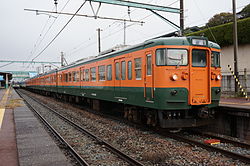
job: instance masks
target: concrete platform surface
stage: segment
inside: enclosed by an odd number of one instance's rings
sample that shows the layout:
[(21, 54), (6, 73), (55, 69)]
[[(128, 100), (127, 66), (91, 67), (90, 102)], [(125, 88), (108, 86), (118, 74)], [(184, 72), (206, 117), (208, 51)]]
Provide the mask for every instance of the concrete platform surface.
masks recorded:
[(221, 97), (220, 102), (220, 106), (225, 106), (239, 108), (249, 109), (250, 111), (250, 100), (246, 100), (245, 98), (234, 98), (230, 97), (224, 98), (226, 97)]
[[(17, 165), (24, 166), (45, 166), (49, 165), (54, 166), (69, 166), (71, 165), (66, 158), (64, 154), (59, 148), (54, 141), (47, 132), (39, 121), (24, 103), (20, 98), (14, 90), (10, 90), (9, 98), (7, 104), (5, 105), (6, 109), (4, 115), (2, 127), (0, 133), (0, 165), (13, 166)], [(5, 157), (8, 153), (10, 157)], [(4, 163), (2, 162), (4, 159)], [(6, 140), (8, 143), (7, 145)]]

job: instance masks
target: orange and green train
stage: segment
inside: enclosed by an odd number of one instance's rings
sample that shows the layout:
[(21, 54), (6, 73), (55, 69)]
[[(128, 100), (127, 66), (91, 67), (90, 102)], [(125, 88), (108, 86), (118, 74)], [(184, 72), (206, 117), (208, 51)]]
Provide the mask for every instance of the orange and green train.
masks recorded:
[(219, 104), (221, 88), (220, 48), (218, 44), (209, 41), (204, 37), (190, 36), (192, 37), (166, 37), (149, 40), (137, 45), (117, 51), (83, 60), (71, 65), (57, 69), (30, 79), (26, 81), (26, 87), (31, 89), (49, 94), (53, 94), (62, 99), (69, 98), (81, 102), (87, 101), (91, 106), (99, 111), (104, 103), (117, 108), (124, 113), (124, 117), (130, 120), (138, 122), (144, 122), (153, 126), (157, 125), (163, 128), (193, 127), (207, 124), (213, 119), (214, 113), (213, 109)]

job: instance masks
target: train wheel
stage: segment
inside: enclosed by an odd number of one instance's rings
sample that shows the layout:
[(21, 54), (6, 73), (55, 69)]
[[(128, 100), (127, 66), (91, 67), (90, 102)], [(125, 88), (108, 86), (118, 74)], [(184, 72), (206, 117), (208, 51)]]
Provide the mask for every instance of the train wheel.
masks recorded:
[(147, 121), (147, 125), (149, 125), (155, 127), (156, 126), (158, 122), (157, 118), (158, 116), (157, 115), (157, 111), (148, 111), (146, 115)]

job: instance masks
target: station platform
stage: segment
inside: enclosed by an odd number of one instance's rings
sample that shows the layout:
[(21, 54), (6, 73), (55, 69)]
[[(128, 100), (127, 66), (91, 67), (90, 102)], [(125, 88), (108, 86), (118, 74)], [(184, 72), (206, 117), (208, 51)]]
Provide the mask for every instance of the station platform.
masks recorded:
[(248, 108), (250, 112), (250, 99), (246, 100), (245, 98), (241, 98), (225, 97), (221, 97), (220, 101), (219, 106), (224, 107), (240, 108), (248, 110)]
[(0, 165), (11, 166), (21, 166), (38, 165), (69, 166), (71, 165), (62, 151), (58, 147), (54, 141), (46, 131), (43, 126), (39, 121), (24, 103), (17, 93), (11, 88), (7, 89), (0, 89)]

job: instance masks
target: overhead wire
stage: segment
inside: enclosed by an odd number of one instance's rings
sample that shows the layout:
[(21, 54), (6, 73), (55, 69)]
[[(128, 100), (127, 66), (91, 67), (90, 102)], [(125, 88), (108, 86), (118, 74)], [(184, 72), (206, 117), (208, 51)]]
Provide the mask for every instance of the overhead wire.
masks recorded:
[(14, 62), (10, 62), (10, 63), (0, 66), (0, 68), (2, 68), (9, 65), (13, 63)]
[(74, 14), (69, 20), (63, 27), (55, 36), (44, 48), (44, 50), (43, 48), (41, 52), (40, 50), (40, 54), (39, 52), (32, 60), (33, 61), (37, 58), (50, 46), (61, 33), (67, 26), (72, 20), (75, 16), (77, 14), (87, 1), (84, 1), (83, 3), (77, 10)]
[[(38, 48), (49, 32), (55, 23), (57, 19), (58, 19), (60, 15), (58, 14), (52, 23), (47, 30), (43, 36), (43, 37), (39, 42), (37, 46), (36, 44), (36, 48), (37, 48)], [(68, 0), (65, 4), (61, 10), (62, 12), (64, 10), (70, 1), (71, 0)], [(27, 60), (29, 60), (34, 54), (36, 50), (37, 49), (35, 49), (32, 53)], [(30, 67), (30, 63), (26, 68), (26, 69)], [(48, 17), (50, 18), (46, 21), (48, 22), (48, 20), (52, 17)], [(40, 37), (42, 33), (40, 33), (39, 37)], [(45, 29), (45, 25), (44, 28), (42, 29)], [(43, 30), (42, 31), (43, 33)]]
[[(78, 45), (78, 47), (74, 47), (73, 49), (69, 51), (70, 53), (66, 55), (72, 55), (78, 52), (82, 49), (84, 49), (95, 44), (97, 42), (92, 42), (88, 44), (85, 47), (84, 44), (87, 43), (90, 39), (90, 37), (87, 41), (86, 39), (85, 41)], [(122, 28), (121, 28), (117, 31), (116, 31), (109, 35), (107, 35), (101, 38), (102, 40), (114, 35), (123, 30), (125, 28)], [(114, 21), (105, 28), (102, 30), (104, 31), (106, 30), (112, 26), (116, 23), (118, 22), (116, 21)], [(150, 14), (140, 19), (140, 21), (141, 21), (153, 15), (154, 14)], [(181, 0), (177, 0), (173, 2), (168, 5), (169, 6), (171, 6), (175, 4)], [(133, 23), (128, 25), (125, 27), (126, 29), (127, 28), (132, 26), (138, 23)], [(130, 14), (138, 9), (133, 9), (133, 10), (129, 12), (129, 17), (130, 19)], [(146, 3), (150, 3), (155, 0), (151, 0)], [(128, 15), (126, 13), (123, 17), (124, 18), (126, 16)], [(115, 27), (117, 27), (121, 26), (119, 25), (117, 26)], [(91, 36), (96, 36), (94, 35), (93, 35)]]

